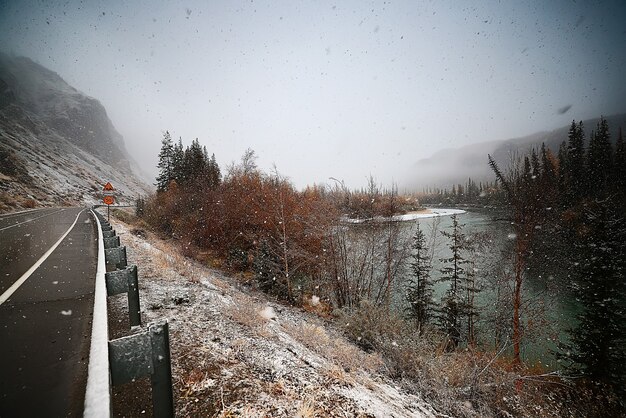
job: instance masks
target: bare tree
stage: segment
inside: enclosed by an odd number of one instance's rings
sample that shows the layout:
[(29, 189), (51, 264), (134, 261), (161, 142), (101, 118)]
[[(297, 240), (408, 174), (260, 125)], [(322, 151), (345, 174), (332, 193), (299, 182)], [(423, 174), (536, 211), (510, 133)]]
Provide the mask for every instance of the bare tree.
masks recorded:
[(400, 224), (391, 220), (372, 220), (361, 224), (348, 224), (340, 222), (332, 228), (329, 238), (330, 255), (327, 268), (337, 305), (341, 307), (354, 307), (359, 305), (361, 301), (368, 300), (377, 305), (393, 306), (393, 295), (399, 294), (400, 279), (403, 273), (405, 264), (410, 253), (410, 234), (403, 230)]

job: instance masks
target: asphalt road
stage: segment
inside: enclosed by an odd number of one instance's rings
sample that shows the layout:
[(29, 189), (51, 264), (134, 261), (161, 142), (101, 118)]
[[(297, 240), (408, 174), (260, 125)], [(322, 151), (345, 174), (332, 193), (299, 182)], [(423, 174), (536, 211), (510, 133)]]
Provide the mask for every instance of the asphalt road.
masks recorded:
[(80, 208), (49, 208), (8, 215), (0, 215), (0, 417), (49, 417), (82, 416), (90, 341), (98, 245), (95, 220), (88, 210)]

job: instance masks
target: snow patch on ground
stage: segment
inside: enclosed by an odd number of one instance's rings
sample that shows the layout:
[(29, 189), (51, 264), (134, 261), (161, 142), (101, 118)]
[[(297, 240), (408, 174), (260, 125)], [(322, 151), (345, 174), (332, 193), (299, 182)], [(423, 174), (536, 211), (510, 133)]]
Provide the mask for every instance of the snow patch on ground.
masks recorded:
[(427, 213), (410, 213), (402, 215), (393, 216), (393, 220), (404, 221), (408, 221), (426, 218), (430, 218), (444, 216), (449, 216), (466, 213), (466, 210), (457, 209), (453, 209), (440, 208), (436, 209), (429, 209)]
[(276, 314), (274, 310), (271, 306), (267, 306), (259, 312), (260, 316), (265, 319), (267, 320), (276, 319)]
[(461, 209), (435, 208), (400, 215), (396, 215), (391, 217), (383, 217), (381, 216), (373, 218), (361, 219), (353, 219), (343, 216), (342, 221), (346, 223), (357, 224), (372, 222), (378, 222), (393, 221), (397, 222), (402, 221), (411, 221), (420, 219), (454, 215), (466, 213), (466, 211)]

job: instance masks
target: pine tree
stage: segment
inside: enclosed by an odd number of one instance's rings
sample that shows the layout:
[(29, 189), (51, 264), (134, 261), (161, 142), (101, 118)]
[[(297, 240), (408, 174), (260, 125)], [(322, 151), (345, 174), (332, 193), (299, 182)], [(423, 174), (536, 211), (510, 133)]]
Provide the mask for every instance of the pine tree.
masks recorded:
[(463, 252), (465, 253), (467, 266), (465, 279), (463, 287), (465, 291), (464, 312), (467, 322), (467, 341), (469, 345), (476, 345), (476, 324), (479, 313), (479, 308), (476, 301), (476, 297), (482, 290), (479, 280), (477, 264), (479, 259), (483, 257), (480, 249), (484, 249), (490, 240), (489, 235), (482, 233), (473, 233), (465, 241), (463, 245)]
[(532, 170), (532, 179), (538, 181), (540, 177), (541, 169), (541, 168), (538, 155), (534, 147), (531, 152), (531, 157), (530, 161)]
[(159, 173), (156, 179), (157, 192), (162, 192), (166, 190), (173, 179), (173, 153), (174, 149), (170, 134), (167, 130), (163, 136), (161, 149), (158, 156), (159, 160), (158, 165)]
[(462, 338), (462, 320), (465, 315), (465, 307), (463, 299), (465, 294), (464, 284), (466, 279), (466, 273), (463, 266), (467, 262), (462, 256), (462, 251), (465, 239), (461, 226), (458, 221), (457, 215), (452, 215), (452, 221), (451, 232), (441, 231), (442, 235), (450, 240), (449, 248), (452, 253), (450, 258), (443, 258), (439, 260), (445, 265), (440, 269), (441, 277), (436, 281), (441, 282), (447, 282), (449, 286), (442, 300), (443, 305), (440, 311), (440, 323), (442, 328), (449, 338), (452, 348), (457, 347)]
[(199, 143), (197, 138), (193, 140), (191, 145), (185, 149), (183, 159), (183, 186), (193, 187), (202, 186), (204, 182), (204, 177), (208, 163), (205, 151)]
[(569, 172), (567, 164), (568, 162), (567, 145), (564, 140), (560, 145), (558, 155), (558, 184), (559, 200), (562, 207), (567, 207), (568, 205), (569, 191), (568, 193), (569, 176)]
[(543, 185), (553, 191), (556, 184), (557, 174), (556, 176), (557, 168), (555, 164), (554, 156), (550, 150), (546, 148), (545, 143), (542, 143), (541, 150), (541, 176)]
[(521, 179), (521, 187), (522, 197), (523, 201), (528, 202), (531, 200), (535, 201), (536, 197), (534, 187), (533, 188), (534, 183), (530, 159), (527, 155), (524, 159), (523, 171)]
[(615, 149), (614, 166), (614, 187), (617, 191), (617, 195), (620, 197), (622, 208), (626, 202), (626, 148), (622, 134), (622, 131), (620, 127)]
[(573, 120), (568, 135), (567, 162), (568, 183), (567, 187), (568, 193), (568, 203), (570, 206), (576, 203), (581, 197), (585, 195), (586, 172), (585, 167), (585, 145), (584, 128), (581, 120), (578, 125)]
[(575, 329), (570, 330), (571, 340), (568, 352), (562, 357), (571, 362), (569, 366), (593, 380), (610, 384), (619, 391), (623, 392), (626, 384), (626, 347), (625, 343), (626, 329), (626, 315), (624, 304), (626, 300), (626, 219), (608, 200), (586, 208), (582, 215), (587, 232), (577, 245), (580, 262), (574, 292), (583, 309), (578, 316), (579, 324)]
[(466, 190), (467, 200), (472, 203), (476, 202), (476, 198), (480, 195), (480, 189), (476, 182), (470, 178), (468, 178), (468, 182), (466, 188)]
[(414, 319), (420, 334), (424, 332), (425, 327), (430, 321), (434, 310), (433, 301), (433, 294), (432, 283), (430, 277), (431, 264), (426, 243), (426, 238), (418, 222), (416, 232), (413, 238), (412, 250), (411, 275), (407, 291), (408, 311), (409, 318)]
[(547, 149), (544, 142), (541, 147), (541, 165), (540, 192), (546, 207), (551, 207), (556, 203), (557, 183), (557, 169), (556, 162), (552, 153), (549, 149)]
[(214, 154), (213, 153), (208, 163), (208, 179), (209, 187), (214, 190), (220, 185), (221, 181), (221, 172), (219, 166), (217, 162)]
[(172, 163), (173, 179), (179, 184), (183, 184), (184, 170), (184, 150), (181, 137), (179, 137), (179, 141), (174, 145), (172, 159)]
[(613, 158), (608, 123), (602, 116), (598, 123), (597, 130), (591, 136), (587, 157), (587, 165), (589, 184), (588, 182), (589, 189), (587, 195), (599, 198), (605, 197), (608, 193), (612, 174), (613, 174)]

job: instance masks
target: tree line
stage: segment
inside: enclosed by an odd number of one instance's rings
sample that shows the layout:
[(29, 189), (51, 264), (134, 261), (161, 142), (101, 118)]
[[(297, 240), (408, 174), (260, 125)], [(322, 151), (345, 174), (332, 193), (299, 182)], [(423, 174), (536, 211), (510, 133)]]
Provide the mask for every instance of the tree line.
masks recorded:
[(156, 181), (157, 192), (162, 192), (167, 190), (172, 182), (175, 182), (177, 186), (181, 187), (190, 188), (196, 187), (214, 189), (218, 187), (221, 181), (221, 171), (217, 162), (214, 154), (209, 157), (206, 147), (200, 146), (198, 139), (193, 140), (191, 144), (184, 149), (181, 137), (175, 145), (168, 130), (163, 135), (158, 164), (159, 172)]
[(501, 186), (505, 191), (517, 238), (514, 250), (515, 269), (514, 286), (514, 340), (517, 357), (522, 333), (521, 321), (523, 317), (521, 296), (523, 283), (534, 270), (545, 269), (547, 264), (561, 273), (561, 279), (555, 284), (571, 295), (578, 303), (580, 309), (575, 326), (568, 330), (569, 340), (561, 342), (560, 359), (569, 370), (595, 381), (607, 383), (622, 394), (626, 377), (626, 338), (626, 154), (621, 128), (616, 143), (611, 142), (607, 120), (602, 117), (586, 142), (584, 123), (572, 121), (567, 139), (562, 142), (556, 157), (544, 145), (515, 161), (503, 172), (490, 156), (490, 164)]
[(417, 196), (422, 204), (470, 205), (483, 205), (498, 206), (504, 204), (505, 201), (502, 189), (496, 181), (481, 181), (477, 182), (473, 179), (470, 176), (465, 183), (461, 183), (453, 184), (450, 188), (444, 187), (425, 187)]

